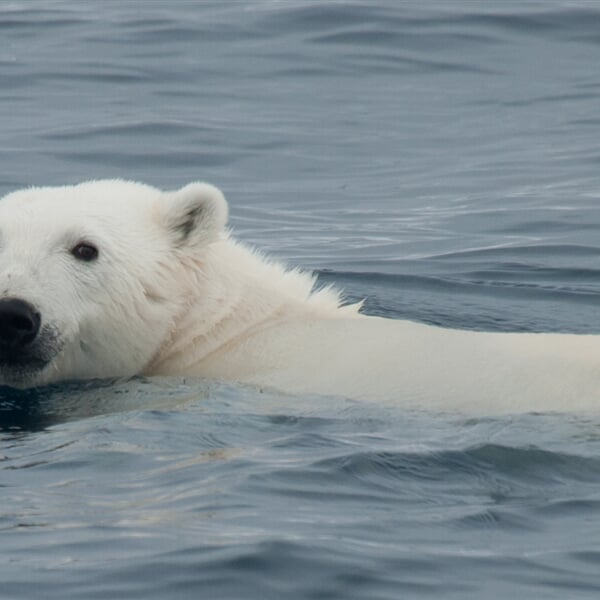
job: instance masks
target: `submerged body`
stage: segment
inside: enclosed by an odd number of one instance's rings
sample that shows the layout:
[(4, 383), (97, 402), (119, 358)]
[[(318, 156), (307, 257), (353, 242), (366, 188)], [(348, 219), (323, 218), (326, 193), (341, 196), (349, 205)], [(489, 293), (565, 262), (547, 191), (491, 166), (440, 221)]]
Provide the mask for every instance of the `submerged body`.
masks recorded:
[[(493, 413), (595, 410), (600, 406), (600, 339), (596, 336), (552, 334), (486, 333), (445, 329), (412, 322), (391, 320), (377, 317), (365, 317), (356, 319), (293, 319), (261, 329), (194, 362), (192, 371), (197, 375), (270, 387), (296, 394), (342, 395), (351, 398), (400, 403), (409, 407), (442, 410), (461, 410), (489, 414)], [(182, 369), (167, 360), (157, 372), (184, 373)]]
[(495, 412), (596, 409), (600, 395), (600, 335), (474, 333), (361, 315), (359, 305), (341, 306), (338, 294), (330, 289), (313, 291), (314, 279), (308, 274), (289, 270), (234, 241), (225, 230), (227, 206), (222, 194), (211, 185), (193, 184), (174, 192), (163, 192), (145, 185), (119, 181), (102, 181), (55, 188), (34, 188), (10, 194), (0, 202), (0, 383), (24, 388), (64, 380), (149, 375), (192, 375), (263, 386), (295, 394), (338, 395), (445, 410), (466, 409), (484, 413)]

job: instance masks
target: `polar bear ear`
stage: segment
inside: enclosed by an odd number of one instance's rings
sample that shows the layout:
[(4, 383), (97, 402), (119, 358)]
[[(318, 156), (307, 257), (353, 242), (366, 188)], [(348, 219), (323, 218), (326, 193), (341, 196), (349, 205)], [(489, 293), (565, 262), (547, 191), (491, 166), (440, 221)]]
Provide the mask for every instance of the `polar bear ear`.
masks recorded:
[(164, 193), (161, 199), (162, 218), (177, 247), (189, 246), (194, 247), (204, 246), (216, 240), (224, 229), (227, 221), (228, 209), (226, 200), (219, 189), (206, 183), (192, 183), (176, 191)]

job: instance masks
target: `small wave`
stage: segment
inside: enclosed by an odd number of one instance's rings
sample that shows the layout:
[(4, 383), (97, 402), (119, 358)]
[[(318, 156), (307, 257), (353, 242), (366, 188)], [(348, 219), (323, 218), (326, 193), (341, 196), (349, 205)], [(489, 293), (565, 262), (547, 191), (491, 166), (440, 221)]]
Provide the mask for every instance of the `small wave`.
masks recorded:
[(332, 475), (383, 483), (389, 482), (394, 488), (400, 479), (404, 478), (435, 482), (444, 480), (472, 478), (480, 480), (488, 473), (495, 479), (502, 477), (527, 485), (564, 483), (568, 481), (596, 481), (600, 474), (600, 459), (584, 457), (530, 447), (513, 447), (490, 444), (483, 444), (465, 450), (421, 453), (359, 453), (318, 462), (314, 467), (328, 472)]

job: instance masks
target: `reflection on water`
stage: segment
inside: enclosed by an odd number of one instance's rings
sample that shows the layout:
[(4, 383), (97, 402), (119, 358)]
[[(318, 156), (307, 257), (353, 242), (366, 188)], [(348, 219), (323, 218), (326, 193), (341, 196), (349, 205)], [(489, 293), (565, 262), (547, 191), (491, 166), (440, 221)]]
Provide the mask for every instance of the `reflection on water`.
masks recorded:
[(103, 380), (54, 384), (48, 386), (23, 390), (0, 386), (0, 431), (34, 431), (44, 429), (54, 424), (96, 416), (129, 411), (180, 407), (191, 401), (198, 401), (208, 394), (209, 384), (200, 380), (162, 377), (150, 379), (138, 377), (128, 380)]

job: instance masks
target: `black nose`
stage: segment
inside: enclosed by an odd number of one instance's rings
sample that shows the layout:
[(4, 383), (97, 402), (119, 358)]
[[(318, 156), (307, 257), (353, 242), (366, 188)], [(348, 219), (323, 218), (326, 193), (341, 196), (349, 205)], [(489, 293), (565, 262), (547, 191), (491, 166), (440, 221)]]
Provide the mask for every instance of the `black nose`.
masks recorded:
[(7, 346), (24, 346), (31, 343), (36, 337), (40, 327), (41, 319), (39, 313), (28, 303), (22, 300), (14, 298), (0, 300), (0, 344)]

